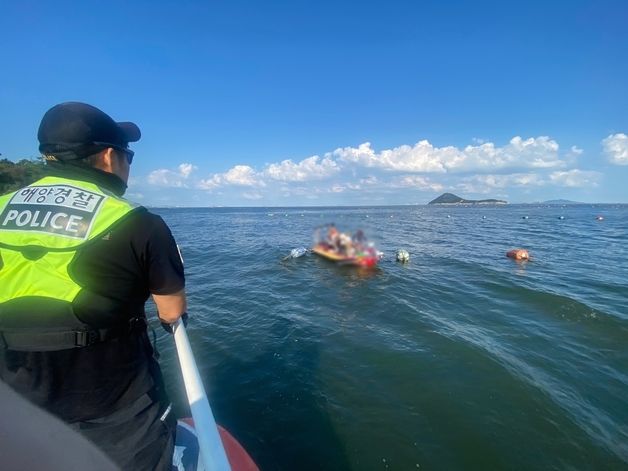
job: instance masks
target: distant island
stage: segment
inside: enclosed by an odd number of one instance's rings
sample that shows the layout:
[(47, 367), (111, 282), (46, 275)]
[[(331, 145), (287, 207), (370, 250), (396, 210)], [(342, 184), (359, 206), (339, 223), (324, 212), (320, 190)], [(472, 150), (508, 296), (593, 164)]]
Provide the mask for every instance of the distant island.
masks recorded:
[(469, 200), (460, 197), (451, 193), (445, 193), (440, 196), (429, 202), (430, 205), (436, 204), (446, 204), (450, 205), (465, 204), (507, 204), (507, 201), (495, 199)]
[(554, 200), (548, 200), (541, 203), (541, 204), (554, 205), (573, 205), (584, 204), (579, 202), (569, 200), (561, 199), (556, 199)]

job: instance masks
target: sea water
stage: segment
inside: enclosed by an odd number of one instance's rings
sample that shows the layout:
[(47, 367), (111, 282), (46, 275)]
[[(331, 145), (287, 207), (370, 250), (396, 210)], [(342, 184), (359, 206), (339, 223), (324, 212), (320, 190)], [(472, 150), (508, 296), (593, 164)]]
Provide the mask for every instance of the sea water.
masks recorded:
[[(477, 207), (231, 208), (157, 209), (177, 237), (185, 262), (190, 318), (188, 332), (217, 420), (238, 438), (263, 470), (617, 470), (628, 468), (628, 205), (585, 205), (569, 206), (511, 205)], [(364, 230), (385, 256), (374, 271), (338, 266), (315, 255), (284, 259), (294, 247), (311, 246), (315, 228), (333, 221), (340, 230)], [(172, 339), (159, 335), (161, 361), (177, 415), (189, 415)], [(533, 259), (519, 263), (504, 256), (512, 248), (527, 248)], [(394, 259), (397, 248), (409, 251), (411, 260), (403, 265)]]

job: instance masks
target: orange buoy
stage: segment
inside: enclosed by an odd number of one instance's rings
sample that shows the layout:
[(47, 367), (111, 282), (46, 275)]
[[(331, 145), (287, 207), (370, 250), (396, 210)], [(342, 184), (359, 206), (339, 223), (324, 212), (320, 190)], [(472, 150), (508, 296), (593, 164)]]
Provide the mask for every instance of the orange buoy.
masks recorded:
[(523, 249), (515, 249), (508, 251), (506, 254), (507, 257), (512, 258), (516, 260), (529, 260), (530, 256), (527, 250)]

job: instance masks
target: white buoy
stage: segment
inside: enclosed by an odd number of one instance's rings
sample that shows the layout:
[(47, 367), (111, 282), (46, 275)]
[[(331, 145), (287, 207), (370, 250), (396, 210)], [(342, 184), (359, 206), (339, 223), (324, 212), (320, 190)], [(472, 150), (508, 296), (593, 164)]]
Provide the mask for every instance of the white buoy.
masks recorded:
[(292, 249), (290, 255), (293, 258), (298, 258), (306, 254), (307, 253), (307, 249), (303, 247), (299, 247), (299, 248)]
[(400, 262), (405, 263), (409, 261), (410, 257), (409, 252), (403, 249), (399, 249), (396, 253), (396, 260)]
[(308, 250), (304, 247), (299, 247), (291, 250), (290, 254), (283, 258), (284, 261), (289, 259), (292, 258), (298, 258), (307, 254)]

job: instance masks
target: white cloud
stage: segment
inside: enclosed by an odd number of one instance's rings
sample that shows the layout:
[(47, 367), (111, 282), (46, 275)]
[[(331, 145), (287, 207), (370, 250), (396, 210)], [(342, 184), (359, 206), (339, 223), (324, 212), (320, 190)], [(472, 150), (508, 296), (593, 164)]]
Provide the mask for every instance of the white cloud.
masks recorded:
[(559, 147), (558, 143), (546, 136), (542, 136), (537, 138), (531, 138), (524, 140), (517, 136), (510, 140), (509, 145), (503, 148), (503, 152), (510, 157), (510, 163), (518, 164), (520, 161), (525, 166), (535, 168), (549, 168), (563, 165), (563, 163), (559, 158), (558, 153)]
[(392, 187), (409, 188), (407, 187), (417, 189), (423, 191), (442, 191), (444, 187), (442, 184), (432, 181), (426, 177), (414, 175), (408, 175), (402, 177), (391, 185)]
[[(364, 143), (356, 148), (350, 147), (336, 149), (332, 154), (341, 161), (369, 168), (378, 168), (389, 171), (432, 173), (524, 168), (549, 168), (564, 167), (566, 162), (560, 158), (558, 143), (546, 136), (524, 139), (516, 135), (506, 146), (498, 147), (492, 142), (483, 142), (476, 145), (468, 145), (463, 150), (453, 146), (435, 147), (427, 140), (423, 140), (412, 146), (404, 145), (376, 153), (369, 142)], [(580, 150), (574, 147), (570, 150), (577, 154)]]
[(265, 183), (260, 177), (258, 173), (251, 167), (247, 165), (236, 165), (225, 173), (215, 174), (207, 179), (201, 180), (198, 184), (198, 188), (203, 189), (213, 189), (222, 186), (232, 185), (239, 186), (263, 187), (267, 185)]
[(167, 169), (158, 169), (151, 172), (147, 178), (149, 184), (153, 185), (171, 187), (187, 187), (186, 181), (188, 178), (197, 167), (189, 163), (183, 163), (178, 166), (178, 171), (174, 171)]
[(605, 152), (610, 162), (617, 165), (628, 165), (628, 135), (621, 133), (616, 133), (609, 136), (602, 141)]
[(511, 183), (512, 186), (523, 187), (538, 186), (542, 186), (546, 184), (545, 180), (538, 174), (529, 174), (517, 174), (509, 175), (509, 180), (505, 181), (504, 187)]
[(436, 150), (428, 141), (424, 140), (412, 147), (405, 145), (389, 150), (384, 150), (378, 154), (371, 147), (369, 142), (363, 143), (356, 148), (348, 147), (336, 149), (332, 155), (344, 162), (356, 164), (360, 166), (379, 168), (386, 170), (418, 172), (442, 172), (446, 171), (443, 164), (443, 160), (455, 159), (455, 148), (451, 147)]
[(505, 188), (509, 186), (516, 186), (520, 187), (527, 186), (541, 186), (545, 184), (545, 182), (539, 174), (525, 173), (515, 173), (517, 174), (503, 175), (479, 175), (473, 178), (475, 181), (492, 188)]
[(256, 173), (252, 167), (245, 165), (236, 165), (231, 169), (223, 175), (224, 179), (226, 183), (234, 185), (247, 186), (256, 186), (263, 182), (260, 182), (257, 178)]
[[(595, 187), (601, 180), (601, 173), (579, 170), (576, 163), (583, 150), (575, 146), (566, 146), (562, 151), (557, 142), (545, 135), (526, 139), (516, 136), (501, 146), (483, 139), (476, 139), (466, 147), (447, 146), (437, 147), (424, 139), (413, 145), (403, 145), (388, 149), (376, 150), (368, 141), (356, 147), (345, 147), (297, 161), (287, 159), (256, 168), (248, 165), (236, 165), (222, 173), (211, 174), (202, 180), (195, 173), (196, 167), (189, 163), (182, 163), (175, 169), (159, 169), (149, 173), (148, 182), (154, 185), (212, 190), (215, 197), (225, 187), (225, 198), (237, 198), (241, 200), (262, 200), (282, 196), (296, 203), (314, 198), (331, 201), (330, 196), (339, 201), (371, 200), (409, 197), (418, 192), (462, 191), (470, 197), (474, 194), (488, 194), (497, 197), (512, 195), (511, 191), (527, 193), (539, 187)], [(627, 145), (628, 137), (623, 133), (610, 136), (603, 141), (606, 150), (619, 164), (628, 164)], [(231, 187), (245, 187), (242, 194)]]
[(503, 169), (532, 168), (538, 169), (545, 168), (562, 167), (566, 163), (558, 156), (559, 145), (548, 137), (544, 136), (525, 139), (515, 135), (504, 147), (497, 147), (494, 143), (486, 142), (477, 146), (468, 146), (463, 149), (461, 157), (448, 166), (448, 170), (481, 171)]
[(181, 176), (170, 170), (166, 169), (159, 169), (151, 172), (148, 176), (148, 182), (153, 185), (179, 187), (183, 186), (183, 182)]
[(541, 175), (534, 173), (517, 173), (506, 175), (499, 174), (477, 175), (463, 178), (460, 183), (457, 184), (457, 188), (463, 191), (471, 193), (486, 194), (499, 190), (511, 187), (519, 187), (521, 188), (545, 185), (547, 182)]
[(601, 173), (593, 171), (584, 171), (576, 169), (565, 171), (556, 171), (546, 176), (536, 173), (518, 173), (506, 175), (476, 175), (464, 178), (457, 184), (457, 188), (463, 191), (471, 193), (485, 194), (490, 193), (496, 190), (504, 190), (510, 188), (527, 188), (553, 185), (553, 186), (578, 188), (589, 187), (596, 187), (601, 179)]
[(377, 177), (371, 175), (360, 179), (360, 184), (363, 185), (374, 185), (378, 183), (378, 181)]
[(339, 165), (333, 160), (327, 156), (321, 160), (319, 156), (313, 156), (296, 163), (289, 159), (276, 164), (269, 164), (263, 174), (275, 180), (290, 182), (300, 182), (321, 179), (331, 176), (339, 171)]
[(485, 185), (479, 182), (471, 181), (463, 181), (455, 185), (456, 191), (462, 192), (466, 194), (491, 194), (495, 192), (495, 188)]
[(581, 149), (576, 146), (572, 146), (570, 150), (571, 154), (578, 156), (582, 154), (583, 153), (583, 149)]
[(222, 184), (222, 180), (219, 174), (215, 174), (207, 179), (201, 179), (197, 185), (199, 189), (207, 190), (211, 190), (220, 187)]
[(549, 175), (550, 181), (558, 186), (578, 188), (585, 187), (596, 187), (601, 179), (601, 173), (594, 171), (584, 171), (577, 169), (573, 169), (568, 171), (556, 171)]
[(197, 167), (189, 163), (183, 163), (178, 166), (179, 170), (179, 172), (184, 178), (188, 178), (190, 175)]

